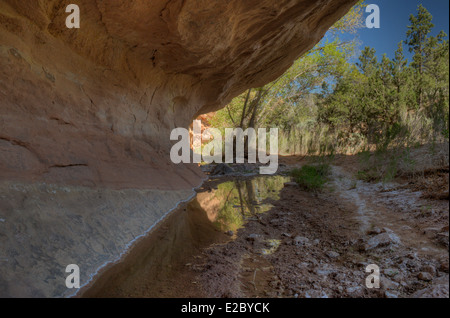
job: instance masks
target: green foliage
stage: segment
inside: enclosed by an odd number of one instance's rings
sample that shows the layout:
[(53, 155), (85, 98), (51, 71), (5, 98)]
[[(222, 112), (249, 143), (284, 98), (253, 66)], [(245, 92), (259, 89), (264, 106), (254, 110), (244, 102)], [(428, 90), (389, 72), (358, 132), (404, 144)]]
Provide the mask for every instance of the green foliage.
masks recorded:
[[(296, 61), (290, 69), (280, 78), (264, 87), (248, 90), (234, 100), (224, 109), (218, 112), (213, 122), (215, 127), (276, 127), (280, 129), (280, 153), (310, 155), (333, 153), (353, 154), (365, 150), (376, 151), (379, 155), (388, 152), (398, 154), (392, 158), (377, 158), (387, 160), (385, 166), (376, 167), (374, 172), (364, 172), (362, 177), (368, 179), (380, 179), (380, 175), (392, 176), (397, 173), (395, 167), (406, 162), (409, 156), (400, 154), (402, 149), (428, 143), (449, 141), (449, 42), (444, 31), (433, 37), (432, 15), (420, 4), (415, 15), (411, 15), (405, 38), (399, 44), (391, 59), (387, 54), (378, 59), (374, 48), (366, 47), (361, 51), (357, 63), (353, 63), (357, 41), (344, 42), (339, 39), (339, 33), (359, 28), (365, 3), (359, 2), (349, 14), (336, 24), (325, 38), (307, 54)], [(411, 62), (405, 58), (404, 49), (414, 54)]]
[(305, 165), (298, 169), (293, 169), (290, 174), (298, 185), (305, 190), (310, 191), (316, 192), (322, 190), (324, 186), (328, 180), (327, 178), (330, 172), (330, 166), (327, 164), (321, 164), (317, 165)]
[(337, 33), (356, 33), (358, 29), (363, 27), (363, 22), (361, 18), (366, 6), (365, 2), (361, 0), (350, 10), (351, 11), (347, 14), (333, 26), (332, 25), (331, 31)]
[(303, 103), (312, 102), (310, 92), (320, 89), (324, 83), (342, 75), (351, 65), (347, 62), (352, 56), (356, 45), (355, 41), (345, 42), (341, 41), (337, 34), (341, 32), (348, 32), (362, 27), (362, 2), (356, 6), (340, 21), (334, 26), (329, 36), (323, 40), (307, 54), (298, 60), (277, 80), (262, 87), (250, 89), (237, 97), (223, 109), (217, 112), (211, 123), (214, 127), (239, 127), (245, 129), (250, 127), (255, 128), (259, 126), (269, 127), (277, 127), (286, 131), (290, 130), (307, 118), (315, 118), (316, 109), (303, 107)]
[(362, 169), (358, 171), (356, 177), (361, 180), (368, 182), (378, 181), (389, 182), (401, 174), (402, 171), (413, 171), (416, 163), (415, 161), (411, 159), (411, 152), (409, 147), (397, 148), (387, 151), (380, 149), (374, 152), (367, 151), (363, 151), (358, 154), (360, 166)]

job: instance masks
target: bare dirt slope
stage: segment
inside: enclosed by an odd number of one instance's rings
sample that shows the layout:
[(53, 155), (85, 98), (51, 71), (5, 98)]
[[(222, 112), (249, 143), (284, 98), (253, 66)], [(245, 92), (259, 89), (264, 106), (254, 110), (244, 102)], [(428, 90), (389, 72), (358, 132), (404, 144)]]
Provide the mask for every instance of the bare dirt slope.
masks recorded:
[[(239, 231), (237, 239), (226, 244), (212, 247), (204, 252), (203, 269), (198, 275), (206, 294), (212, 297), (433, 297), (448, 297), (448, 200), (430, 200), (417, 191), (395, 185), (373, 184), (356, 180), (345, 166), (333, 166), (331, 181), (325, 191), (319, 194), (308, 193), (295, 186), (288, 186), (281, 191), (281, 200), (273, 202), (274, 208), (257, 221), (250, 221), (245, 228)], [(365, 283), (367, 275), (365, 269), (368, 264), (376, 264), (381, 269), (381, 289), (366, 289)], [(275, 252), (265, 255), (272, 247)], [(274, 242), (280, 243), (279, 248)]]

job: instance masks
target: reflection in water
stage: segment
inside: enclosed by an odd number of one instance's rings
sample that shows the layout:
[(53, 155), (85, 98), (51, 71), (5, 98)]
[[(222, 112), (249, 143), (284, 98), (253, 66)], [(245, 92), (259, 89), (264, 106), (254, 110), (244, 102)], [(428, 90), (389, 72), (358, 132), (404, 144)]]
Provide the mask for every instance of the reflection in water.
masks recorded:
[(218, 185), (217, 189), (206, 192), (202, 192), (198, 194), (196, 199), (209, 218), (216, 228), (222, 231), (232, 231), (234, 232), (243, 226), (247, 219), (258, 218), (258, 214), (266, 212), (272, 207), (268, 202), (270, 200), (279, 200), (279, 192), (283, 187), (288, 178), (280, 176), (261, 176), (256, 178), (243, 180), (238, 179), (222, 183)]
[[(266, 201), (279, 199), (279, 192), (283, 187), (288, 178), (279, 176), (261, 176), (250, 179), (237, 179), (219, 184), (216, 189), (206, 190), (215, 181), (207, 182), (194, 199), (187, 204), (185, 209), (180, 209), (165, 220), (157, 230), (134, 246), (124, 259), (110, 268), (101, 275), (89, 289), (82, 293), (82, 297), (127, 297), (131, 296), (140, 297), (191, 297), (197, 290), (191, 288), (193, 278), (187, 278), (189, 284), (180, 289), (179, 282), (187, 279), (182, 275), (190, 275), (185, 270), (187, 260), (194, 255), (199, 254), (200, 250), (209, 246), (229, 240), (228, 236), (222, 233), (232, 230), (235, 234), (250, 218), (258, 218), (259, 214), (268, 211), (272, 206)], [(262, 253), (271, 254), (279, 247), (277, 240), (269, 240), (266, 248)], [(180, 294), (183, 289), (187, 294)]]
[(281, 244), (281, 240), (275, 239), (267, 239), (266, 241), (265, 239), (266, 245), (269, 248), (262, 249), (261, 253), (264, 255), (269, 255), (274, 253), (278, 248)]

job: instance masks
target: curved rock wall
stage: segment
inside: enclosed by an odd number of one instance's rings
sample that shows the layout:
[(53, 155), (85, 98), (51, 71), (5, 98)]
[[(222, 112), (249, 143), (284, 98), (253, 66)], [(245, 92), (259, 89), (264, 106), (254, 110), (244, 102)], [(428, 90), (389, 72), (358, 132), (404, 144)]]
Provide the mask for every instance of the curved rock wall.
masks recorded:
[[(174, 191), (178, 194), (167, 199), (167, 205), (149, 206), (149, 214), (159, 215), (189, 193), (204, 178), (196, 165), (174, 165), (169, 161), (170, 131), (176, 127), (188, 127), (194, 116), (218, 109), (247, 88), (260, 86), (280, 76), (296, 59), (319, 41), (330, 26), (347, 12), (357, 0), (53, 0), (0, 0), (0, 176), (2, 193), (0, 206), (0, 262), (12, 262), (6, 271), (1, 272), (0, 285), (7, 295), (63, 295), (61, 288), (49, 283), (43, 288), (31, 286), (40, 293), (11, 288), (3, 289), (8, 281), (31, 282), (32, 273), (25, 268), (37, 266), (44, 276), (73, 261), (78, 242), (89, 237), (80, 225), (78, 236), (69, 234), (58, 248), (67, 252), (56, 260), (49, 256), (47, 266), (43, 258), (27, 258), (31, 246), (38, 247), (33, 241), (48, 245), (43, 255), (54, 253), (53, 247), (40, 239), (45, 231), (50, 235), (58, 215), (45, 209), (59, 209), (72, 215), (87, 213), (92, 215), (98, 211), (84, 191), (78, 205), (70, 205), (70, 213), (65, 208), (67, 198), (63, 195), (54, 197), (55, 205), (46, 203), (38, 189), (52, 185), (75, 187), (101, 195), (113, 191), (127, 191), (122, 203), (110, 210), (112, 220), (130, 213), (123, 207), (128, 199), (133, 210), (142, 208), (130, 191)], [(67, 29), (65, 7), (71, 3), (79, 5), (81, 12), (81, 29)], [(124, 245), (125, 240), (106, 253), (105, 260), (112, 260)], [(18, 230), (15, 214), (20, 211), (29, 216)], [(102, 239), (116, 243), (114, 229), (108, 226), (109, 235)], [(25, 195), (13, 195), (15, 184), (25, 187)], [(94, 272), (97, 263), (88, 261), (87, 272)], [(23, 249), (12, 243), (15, 236), (20, 237)], [(149, 218), (144, 227), (150, 227), (156, 218)], [(38, 223), (40, 231), (31, 230)], [(94, 230), (104, 232), (103, 225)]]

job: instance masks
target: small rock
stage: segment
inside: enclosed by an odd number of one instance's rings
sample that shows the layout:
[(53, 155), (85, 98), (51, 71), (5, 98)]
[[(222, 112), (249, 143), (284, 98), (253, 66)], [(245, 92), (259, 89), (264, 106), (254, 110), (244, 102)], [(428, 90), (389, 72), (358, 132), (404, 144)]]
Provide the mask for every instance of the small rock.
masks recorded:
[(382, 232), (382, 230), (380, 228), (376, 227), (375, 227), (371, 229), (367, 232), (368, 235), (372, 235), (381, 234)]
[(436, 273), (436, 270), (434, 266), (430, 265), (426, 265), (422, 267), (421, 271), (424, 272), (428, 273), (432, 275), (434, 277)]
[(384, 270), (385, 275), (390, 276), (388, 277), (393, 277), (397, 275), (398, 273), (399, 275), (399, 270), (391, 268), (389, 268)]
[(379, 234), (371, 238), (367, 243), (365, 247), (365, 250), (370, 250), (375, 248), (387, 246), (392, 245), (397, 245), (401, 243), (400, 239), (397, 235), (392, 232), (384, 232), (386, 233)]
[(283, 220), (279, 218), (275, 218), (270, 220), (270, 224), (275, 225), (277, 225), (283, 222)]
[(440, 271), (447, 273), (449, 273), (449, 260), (447, 259), (445, 259), (441, 261), (439, 268)]
[(447, 247), (449, 246), (449, 232), (441, 232), (443, 233), (438, 233), (436, 236), (437, 240), (443, 245)]
[(277, 288), (280, 284), (280, 281), (276, 280), (274, 281), (269, 282), (269, 286), (273, 288)]
[(412, 260), (416, 260), (418, 259), (417, 252), (411, 252), (407, 254), (406, 257)]
[(248, 235), (246, 239), (248, 240), (246, 241), (255, 241), (261, 239), (261, 235), (257, 234), (251, 234), (249, 235)]
[(399, 273), (392, 277), (393, 281), (397, 282), (398, 283), (403, 286), (405, 283), (405, 276), (404, 274), (400, 272), (401, 273)]
[(231, 230), (230, 230), (226, 232), (227, 235), (232, 236), (234, 235), (234, 232)]
[(333, 270), (325, 268), (318, 268), (313, 271), (318, 275), (323, 276), (327, 276), (332, 273), (333, 273)]
[(385, 297), (388, 298), (398, 298), (398, 294), (394, 292), (390, 291), (385, 291)]
[(296, 236), (293, 241), (293, 244), (297, 246), (301, 246), (306, 245), (309, 241), (309, 239), (305, 237), (297, 236)]
[(426, 281), (430, 281), (434, 278), (433, 277), (430, 273), (426, 272), (422, 272), (420, 273), (419, 273), (417, 277), (418, 277), (419, 280)]
[(435, 227), (430, 227), (423, 229), (423, 234), (429, 238), (433, 238), (437, 235), (436, 234), (440, 232), (440, 229)]
[(338, 258), (340, 255), (340, 254), (334, 251), (327, 251), (326, 254), (329, 258), (334, 259)]
[(358, 298), (362, 297), (364, 294), (364, 292), (363, 288), (359, 286), (354, 286), (356, 287), (349, 287), (346, 289), (346, 293), (351, 297)]
[(399, 283), (393, 281), (385, 277), (382, 277), (381, 280), (381, 285), (384, 289), (389, 291), (396, 290), (398, 289), (399, 285)]

